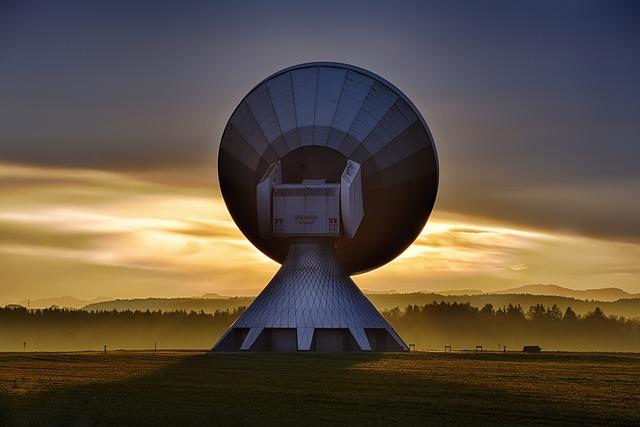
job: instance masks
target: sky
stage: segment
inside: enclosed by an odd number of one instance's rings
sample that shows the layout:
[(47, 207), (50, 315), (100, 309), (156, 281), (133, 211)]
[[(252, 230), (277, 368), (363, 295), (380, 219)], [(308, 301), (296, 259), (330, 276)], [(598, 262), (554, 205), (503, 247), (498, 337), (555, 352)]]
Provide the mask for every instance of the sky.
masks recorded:
[(7, 0), (0, 5), (0, 303), (63, 295), (81, 298), (110, 297), (187, 296), (214, 292), (226, 295), (256, 295), (279, 267), (252, 247), (236, 229), (221, 198), (217, 178), (217, 153), (223, 129), (235, 106), (255, 84), (274, 72), (297, 63), (320, 61), (347, 62), (370, 70), (398, 86), (422, 111), (436, 142), (440, 167), (440, 189), (433, 214), (416, 243), (391, 264), (354, 278), (363, 289), (377, 291), (498, 290), (530, 283), (552, 283), (577, 289), (616, 287), (640, 293), (640, 5), (633, 1), (331, 2), (77, 1), (44, 2)]

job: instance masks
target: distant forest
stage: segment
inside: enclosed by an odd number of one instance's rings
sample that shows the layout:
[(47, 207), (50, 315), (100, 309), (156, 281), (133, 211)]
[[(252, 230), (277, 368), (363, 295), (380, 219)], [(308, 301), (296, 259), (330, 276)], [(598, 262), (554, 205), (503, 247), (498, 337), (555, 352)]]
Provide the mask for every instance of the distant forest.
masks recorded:
[[(640, 318), (640, 298), (621, 299), (613, 302), (578, 300), (573, 298), (556, 296), (517, 294), (448, 295), (444, 295), (425, 293), (403, 293), (401, 294), (367, 294), (367, 296), (378, 309), (382, 311), (412, 305), (425, 305), (434, 301), (452, 303), (469, 303), (473, 306), (480, 308), (487, 304), (491, 304), (496, 307), (506, 306), (510, 303), (524, 307), (540, 304), (547, 306), (557, 305), (563, 312), (569, 306), (578, 314), (583, 315), (593, 311), (598, 307), (609, 315), (623, 316), (627, 318)], [(213, 314), (217, 311), (232, 310), (243, 306), (247, 306), (253, 301), (254, 297), (233, 297), (215, 299), (193, 298), (155, 298), (115, 300), (91, 304), (83, 308), (88, 311), (110, 311), (114, 309), (121, 311), (131, 310), (172, 311), (202, 311)]]
[(608, 316), (598, 307), (583, 315), (579, 315), (570, 306), (563, 310), (557, 305), (546, 307), (542, 304), (531, 305), (526, 311), (519, 305), (510, 304), (496, 309), (490, 302), (481, 308), (474, 307), (469, 303), (434, 302), (422, 306), (412, 305), (403, 310), (396, 308), (382, 313), (407, 343), (414, 343), (417, 348), (442, 349), (448, 344), (454, 349), (475, 349), (475, 345), (482, 345), (485, 350), (498, 350), (505, 346), (510, 350), (519, 350), (525, 345), (539, 345), (545, 350), (635, 352), (640, 352), (640, 320), (610, 315)]
[[(434, 302), (422, 305), (409, 305), (405, 309), (393, 308), (382, 312), (407, 343), (415, 344), (417, 349), (442, 349), (449, 344), (453, 350), (474, 349), (476, 345), (482, 345), (485, 350), (497, 350), (506, 345), (508, 350), (520, 350), (525, 345), (539, 345), (545, 350), (590, 351), (623, 351), (640, 352), (640, 321), (606, 314), (598, 307), (582, 316), (569, 307), (563, 310), (557, 305), (545, 306), (537, 303), (525, 310), (518, 304), (510, 304), (496, 308), (490, 303), (478, 308), (469, 303)], [(244, 307), (211, 313), (190, 311), (95, 311), (56, 309), (29, 310), (22, 307), (0, 308), (0, 351), (49, 351), (102, 350), (106, 344), (108, 350), (119, 349), (152, 349), (156, 343), (158, 348), (210, 348), (234, 320), (244, 311)]]
[(0, 308), (0, 351), (63, 351), (102, 350), (106, 344), (108, 349), (153, 349), (155, 344), (159, 348), (170, 349), (210, 348), (238, 316), (244, 311), (243, 307), (233, 310), (226, 310), (213, 313), (176, 311), (165, 312), (159, 311), (114, 311), (90, 312), (82, 310), (50, 309)]

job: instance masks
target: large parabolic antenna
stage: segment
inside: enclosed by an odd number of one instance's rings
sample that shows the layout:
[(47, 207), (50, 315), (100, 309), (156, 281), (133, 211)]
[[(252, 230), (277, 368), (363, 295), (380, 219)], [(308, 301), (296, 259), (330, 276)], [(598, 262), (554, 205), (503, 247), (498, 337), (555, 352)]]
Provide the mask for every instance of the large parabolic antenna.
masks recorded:
[(218, 169), (222, 195), (233, 218), (243, 233), (258, 249), (283, 265), (265, 289), (214, 346), (214, 351), (345, 351), (404, 351), (407, 346), (352, 281), (349, 276), (377, 268), (397, 257), (413, 242), (423, 228), (433, 208), (438, 188), (438, 162), (433, 138), (421, 114), (405, 95), (384, 79), (364, 69), (340, 63), (307, 63), (285, 69), (269, 77), (251, 90), (234, 111), (224, 131), (219, 152)]

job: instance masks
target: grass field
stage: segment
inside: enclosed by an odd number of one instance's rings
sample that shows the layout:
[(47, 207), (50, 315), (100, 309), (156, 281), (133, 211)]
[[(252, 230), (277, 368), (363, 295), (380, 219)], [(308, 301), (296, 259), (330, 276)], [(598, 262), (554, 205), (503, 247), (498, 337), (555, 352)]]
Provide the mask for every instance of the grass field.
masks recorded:
[(545, 353), (534, 355), (515, 353), (485, 353), (291, 354), (210, 354), (202, 352), (113, 352), (106, 353), (0, 353), (0, 425), (155, 425), (250, 424), (255, 425), (312, 424), (409, 425), (442, 424), (545, 424), (558, 425), (611, 424), (640, 425), (640, 355), (624, 354)]

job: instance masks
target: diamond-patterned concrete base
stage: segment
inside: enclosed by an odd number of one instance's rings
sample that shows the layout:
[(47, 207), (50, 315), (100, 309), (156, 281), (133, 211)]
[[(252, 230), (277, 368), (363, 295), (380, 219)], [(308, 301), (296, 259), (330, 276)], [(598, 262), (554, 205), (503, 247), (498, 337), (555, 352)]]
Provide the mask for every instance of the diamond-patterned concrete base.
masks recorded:
[(287, 257), (279, 270), (264, 290), (213, 347), (213, 351), (262, 350), (287, 351), (287, 349), (329, 351), (353, 350), (366, 351), (408, 351), (407, 346), (341, 267), (335, 254), (333, 243), (329, 241), (302, 241), (291, 244)]

